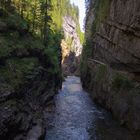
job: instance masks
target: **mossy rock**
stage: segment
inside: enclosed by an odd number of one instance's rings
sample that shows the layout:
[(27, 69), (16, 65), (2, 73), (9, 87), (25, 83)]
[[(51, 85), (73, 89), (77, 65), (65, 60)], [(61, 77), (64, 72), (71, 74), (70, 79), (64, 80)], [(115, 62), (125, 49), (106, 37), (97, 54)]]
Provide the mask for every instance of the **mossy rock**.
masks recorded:
[(107, 71), (107, 66), (105, 65), (99, 65), (96, 70), (95, 78), (95, 82), (96, 80), (97, 82), (101, 80), (105, 75)]
[(0, 76), (4, 78), (2, 79), (5, 79), (5, 83), (6, 82), (11, 85), (14, 89), (17, 89), (28, 80), (29, 80), (29, 76), (30, 78), (34, 78), (38, 73), (37, 71), (38, 67), (38, 60), (35, 58), (28, 58), (18, 59), (17, 58), (8, 60), (7, 59), (6, 66), (2, 68), (0, 68)]
[(8, 12), (2, 8), (0, 8), (0, 17), (4, 17), (8, 16)]
[(101, 23), (104, 22), (107, 17), (108, 13), (109, 13), (110, 5), (111, 0), (96, 0), (95, 3), (95, 11), (94, 9), (95, 13), (95, 18), (92, 28), (94, 32), (94, 33), (98, 31), (99, 28)]
[(131, 80), (126, 77), (122, 76), (124, 75), (119, 74), (115, 74), (112, 79), (112, 86), (115, 91), (119, 91), (119, 90), (123, 89), (132, 90), (130, 89), (134, 88), (135, 83)]

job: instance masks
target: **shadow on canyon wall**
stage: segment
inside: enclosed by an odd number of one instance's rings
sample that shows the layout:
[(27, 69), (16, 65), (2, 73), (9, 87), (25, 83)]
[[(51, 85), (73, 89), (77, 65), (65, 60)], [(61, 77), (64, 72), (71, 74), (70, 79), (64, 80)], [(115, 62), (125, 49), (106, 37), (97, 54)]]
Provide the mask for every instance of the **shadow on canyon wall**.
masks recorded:
[(79, 71), (80, 63), (81, 55), (77, 56), (76, 56), (75, 52), (70, 51), (69, 55), (67, 55), (64, 59), (62, 63), (62, 67), (63, 75), (66, 76), (75, 75), (79, 76), (80, 74), (80, 69)]

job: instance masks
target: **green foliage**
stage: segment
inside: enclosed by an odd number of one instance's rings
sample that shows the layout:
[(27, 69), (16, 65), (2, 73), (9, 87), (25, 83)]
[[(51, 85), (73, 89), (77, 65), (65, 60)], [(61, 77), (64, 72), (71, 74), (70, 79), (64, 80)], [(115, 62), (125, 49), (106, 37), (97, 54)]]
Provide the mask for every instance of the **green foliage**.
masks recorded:
[[(50, 80), (49, 82), (53, 81), (53, 84), (58, 83), (61, 78), (61, 71), (60, 67), (61, 61), (61, 48), (60, 46), (62, 38), (64, 38), (62, 30), (63, 17), (68, 15), (72, 17), (78, 24), (77, 31), (80, 37), (81, 41), (83, 40), (83, 35), (80, 30), (80, 27), (78, 22), (79, 16), (79, 11), (77, 6), (70, 4), (70, 0), (60, 0), (62, 1), (56, 0), (12, 0), (8, 1), (4, 0), (5, 1), (0, 1), (0, 8), (3, 10), (0, 10), (0, 20), (7, 25), (6, 30), (0, 38), (0, 60), (4, 62), (0, 67), (0, 77), (9, 85), (14, 89), (19, 89), (23, 85), (32, 81), (37, 77), (41, 77), (41, 73), (45, 73)], [(34, 52), (34, 56), (29, 52)], [(35, 53), (39, 51), (39, 56)], [(56, 80), (57, 76), (59, 78)]]
[(46, 49), (46, 53), (48, 57), (48, 61), (51, 63), (51, 67), (48, 67), (47, 71), (52, 75), (53, 74), (57, 74), (59, 70), (59, 60), (57, 56), (56, 52), (53, 52), (55, 51), (51, 48), (47, 48), (49, 49)]
[(119, 74), (115, 74), (112, 80), (113, 89), (116, 89), (114, 90), (119, 91), (121, 89), (126, 89), (130, 90), (130, 89), (134, 88), (134, 82), (131, 80), (130, 80), (127, 78)]
[(26, 58), (22, 59), (13, 59), (7, 60), (6, 67), (0, 69), (0, 77), (4, 77), (3, 78), (5, 81), (6, 82), (13, 87), (17, 89), (21, 85), (24, 83), (25, 83), (26, 77), (27, 76), (28, 76), (34, 72), (35, 70), (35, 68), (38, 63), (36, 59), (34, 58)]
[(8, 55), (11, 51), (11, 47), (8, 46), (10, 45), (12, 41), (10, 41), (4, 38), (5, 37), (0, 37), (0, 56), (4, 56)]
[(109, 11), (110, 1), (111, 0), (96, 0), (95, 3), (95, 8), (94, 12), (95, 10), (94, 16), (95, 14), (95, 19), (92, 26), (92, 29), (94, 33), (99, 30), (97, 29), (99, 28), (101, 23), (104, 22), (104, 21), (107, 17)]
[[(92, 30), (91, 33), (93, 34), (89, 35), (88, 36), (88, 31), (87, 34), (86, 39), (83, 41), (85, 42), (83, 46), (82, 59), (83, 62), (81, 64), (83, 69), (85, 66), (85, 70), (87, 69), (87, 65), (84, 64), (89, 60), (86, 59), (91, 58), (92, 58), (94, 54), (94, 48), (95, 50), (94, 46), (93, 41), (94, 36), (98, 30), (100, 26), (101, 23), (104, 22), (104, 21), (107, 17), (109, 11), (110, 1), (111, 0), (96, 0), (94, 1), (90, 0), (86, 0), (86, 16), (87, 14), (86, 20), (88, 20), (90, 13), (91, 15), (90, 10), (94, 8), (94, 17), (95, 17), (93, 22), (92, 25), (87, 25), (86, 28)], [(99, 68), (96, 79), (100, 79), (101, 78), (100, 73), (102, 76), (102, 68)], [(91, 28), (88, 27), (91, 26)], [(104, 67), (103, 70), (104, 72)], [(84, 72), (83, 73), (84, 75)]]
[(93, 49), (94, 49), (92, 45), (92, 42), (89, 40), (88, 40), (84, 43), (83, 48), (83, 53), (82, 54), (83, 60), (90, 58), (91, 58), (91, 57), (93, 54)]
[(85, 43), (84, 42), (84, 33), (81, 31), (80, 26), (78, 23), (77, 28), (77, 32), (80, 39), (81, 44)]
[(105, 75), (107, 70), (107, 66), (105, 65), (102, 65), (98, 66), (98, 67), (96, 71), (95, 78), (96, 81), (100, 81)]
[(22, 16), (20, 16), (16, 13), (14, 14), (9, 14), (9, 15), (6, 22), (8, 23), (6, 24), (10, 27), (15, 28), (17, 29), (18, 28), (21, 30), (26, 29), (27, 30), (28, 29), (27, 24), (27, 22), (20, 17)]
[(4, 33), (6, 34), (4, 36), (0, 36), (0, 57), (5, 56), (10, 56), (10, 53), (14, 51), (13, 50), (19, 49), (23, 50), (21, 52), (22, 55), (23, 51), (25, 53), (27, 48), (38, 49), (44, 49), (45, 47), (42, 43), (38, 38), (31, 38), (33, 37), (24, 38), (20, 37), (18, 32), (17, 31), (13, 31), (13, 32)]
[(73, 5), (70, 4), (70, 0), (60, 0), (62, 1), (56, 0), (52, 0), (53, 9), (51, 13), (52, 18), (54, 22), (55, 28), (59, 30), (62, 28), (63, 21), (63, 17), (66, 16), (70, 16), (77, 22), (79, 18), (79, 11), (78, 7), (73, 4)]
[(92, 54), (92, 50), (91, 52), (92, 48), (89, 47), (91, 47), (90, 42), (87, 43), (83, 44), (82, 57), (80, 65), (80, 71), (81, 75), (86, 75), (86, 74), (88, 71), (88, 58), (90, 58)]
[(85, 59), (84, 61), (81, 61), (80, 66), (80, 71), (81, 75), (86, 75), (86, 74), (88, 70), (88, 63)]
[(71, 51), (73, 51), (71, 49), (72, 41), (73, 41), (71, 37), (68, 36), (67, 40), (66, 38), (66, 43)]
[[(84, 34), (82, 33), (80, 29), (79, 18), (79, 11), (78, 7), (73, 4), (70, 4), (70, 0), (62, 0), (60, 1), (56, 0), (52, 0), (53, 10), (51, 12), (51, 16), (54, 24), (51, 25), (51, 29), (53, 30), (55, 29), (60, 30), (62, 27), (63, 21), (63, 17), (66, 16), (71, 16), (74, 21), (75, 21), (77, 26), (76, 29), (77, 27), (77, 32), (81, 42), (82, 44), (84, 39)], [(69, 39), (65, 41), (68, 42), (69, 46), (71, 44), (71, 40), (68, 38)]]

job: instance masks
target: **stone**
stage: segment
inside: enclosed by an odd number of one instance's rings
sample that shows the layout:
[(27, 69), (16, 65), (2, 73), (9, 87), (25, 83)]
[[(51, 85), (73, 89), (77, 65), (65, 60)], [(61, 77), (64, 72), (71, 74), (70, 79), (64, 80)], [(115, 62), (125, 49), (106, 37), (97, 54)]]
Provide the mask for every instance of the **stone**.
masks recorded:
[[(65, 39), (61, 41), (63, 42), (61, 43), (62, 53), (62, 69), (65, 76), (67, 75), (71, 75), (76, 74), (77, 70), (78, 72), (78, 68), (80, 61), (80, 56), (82, 52), (82, 45), (80, 41), (80, 39), (77, 32), (77, 25), (76, 21), (73, 20), (72, 17), (68, 16), (65, 16), (63, 19), (63, 27)], [(71, 44), (67, 44), (67, 41), (68, 39), (71, 40)]]
[[(98, 102), (113, 113), (114, 117), (118, 119), (120, 123), (126, 126), (133, 132), (140, 132), (140, 98), (140, 87), (138, 86), (140, 83), (140, 19), (140, 0), (131, 1), (133, 0), (110, 0), (112, 1), (107, 0), (105, 1), (90, 1), (89, 6), (87, 12), (85, 34), (86, 42), (87, 46), (83, 49), (82, 60), (83, 65), (81, 71), (81, 77), (83, 85), (87, 90), (91, 92), (92, 97)], [(105, 72), (101, 69), (99, 70), (100, 66), (104, 64), (107, 68)], [(95, 7), (97, 4), (100, 8)], [(99, 77), (97, 80), (97, 76)]]

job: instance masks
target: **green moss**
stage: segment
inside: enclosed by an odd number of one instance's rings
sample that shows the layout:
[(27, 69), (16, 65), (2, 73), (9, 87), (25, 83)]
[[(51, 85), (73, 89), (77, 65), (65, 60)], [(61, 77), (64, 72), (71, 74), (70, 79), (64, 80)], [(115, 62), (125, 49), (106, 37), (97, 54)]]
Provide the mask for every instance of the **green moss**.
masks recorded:
[(82, 76), (86, 75), (86, 74), (88, 71), (88, 58), (91, 58), (92, 54), (92, 49), (93, 49), (89, 41), (87, 44), (86, 42), (83, 46), (82, 57), (80, 65), (80, 70), (81, 76), (84, 75)]
[(73, 41), (71, 37), (68, 37), (66, 40), (66, 42), (70, 50), (73, 51), (71, 49), (72, 41)]
[(101, 23), (104, 22), (107, 17), (108, 13), (109, 13), (110, 5), (110, 0), (96, 0), (95, 4), (95, 8), (94, 13), (95, 11), (94, 16), (95, 14), (95, 19), (92, 26), (93, 33), (97, 32), (99, 28)]
[(112, 86), (114, 90), (119, 91), (121, 89), (126, 89), (130, 90), (130, 89), (134, 88), (134, 82), (131, 80), (130, 80), (127, 78), (119, 74), (115, 74), (113, 77), (112, 82)]
[(19, 88), (19, 86), (25, 83), (27, 79), (32, 76), (32, 79), (34, 75), (35, 77), (35, 74), (38, 64), (37, 60), (34, 58), (25, 58), (23, 59), (13, 59), (7, 60), (6, 65), (5, 67), (0, 69), (0, 77), (3, 77), (4, 81), (11, 85), (14, 89), (17, 88), (15, 89)]
[[(91, 33), (93, 34), (89, 35), (87, 31), (86, 41), (85, 39), (85, 44), (83, 46), (82, 58), (81, 69), (81, 74), (84, 75), (84, 74), (87, 70), (88, 68), (86, 62), (87, 64), (88, 58), (93, 58), (94, 56), (94, 49), (95, 49), (93, 41), (96, 34), (96, 31), (97, 33), (101, 24), (102, 23), (104, 22), (108, 15), (109, 14), (110, 4), (111, 3), (110, 0), (95, 0), (95, 2), (93, 2), (93, 5), (88, 5), (88, 8), (90, 7), (94, 8), (94, 13), (93, 12), (92, 14), (94, 14), (94, 17), (95, 17), (93, 22), (92, 25), (88, 24), (88, 21), (86, 27), (87, 29), (91, 29), (92, 30)], [(97, 79), (97, 81), (101, 79), (104, 74), (105, 74), (106, 68), (105, 66), (100, 66), (97, 71), (95, 78), (96, 81)], [(88, 17), (90, 18), (88, 14), (91, 14), (92, 10), (93, 9), (87, 9), (87, 11), (89, 10), (89, 12), (87, 12), (87, 16)], [(88, 2), (91, 4), (92, 4), (92, 2)]]
[(0, 57), (5, 56), (9, 56), (12, 51), (16, 49), (21, 49), (21, 55), (24, 51), (24, 55), (27, 51), (27, 48), (36, 49), (40, 49), (40, 50), (45, 48), (45, 47), (38, 38), (34, 38), (30, 37), (26, 38), (26, 37), (24, 38), (19, 36), (19, 33), (15, 31), (16, 32), (9, 32), (4, 35), (5, 36), (0, 36)]
[(105, 65), (101, 65), (97, 68), (95, 76), (95, 81), (100, 81), (105, 75), (107, 70), (107, 66)]
[(12, 43), (10, 42), (13, 42), (6, 39), (4, 38), (6, 37), (0, 37), (0, 56), (4, 56), (8, 55), (11, 51), (11, 47), (10, 47)]
[[(60, 48), (59, 48), (62, 35), (60, 31), (57, 32), (55, 31), (50, 34), (50, 39), (48, 42), (47, 46), (43, 46), (43, 42), (39, 37), (35, 36), (34, 37), (34, 32), (22, 34), (22, 33), (27, 32), (28, 29), (27, 24), (30, 24), (18, 14), (18, 11), (14, 11), (10, 13), (7, 10), (7, 16), (1, 16), (3, 13), (0, 15), (0, 19), (6, 26), (6, 32), (1, 35), (3, 36), (0, 36), (0, 60), (2, 61), (2, 65), (0, 65), (0, 83), (4, 82), (5, 85), (9, 85), (9, 87), (3, 87), (3, 91), (11, 88), (14, 91), (18, 92), (19, 89), (23, 89), (24, 86), (30, 83), (31, 85), (33, 81), (45, 80), (42, 84), (38, 90), (43, 90), (47, 84), (46, 82), (49, 78), (49, 84), (52, 78), (53, 83), (57, 83), (59, 79), (59, 74), (61, 74), (59, 53)], [(39, 56), (36, 55), (36, 52), (39, 52)], [(36, 89), (35, 92), (37, 91)]]
[(58, 52), (53, 50), (55, 49), (51, 48), (47, 48), (46, 50), (45, 48), (45, 54), (47, 55), (48, 59), (47, 61), (52, 65), (49, 67), (48, 67), (47, 71), (50, 75), (55, 74), (57, 74), (58, 73), (60, 69), (59, 64), (59, 59), (57, 53)]
[(80, 28), (80, 24), (78, 24), (76, 29), (77, 31), (78, 37), (79, 35), (80, 43), (83, 44), (84, 42), (84, 34), (81, 30)]
[(9, 27), (11, 27), (16, 28), (21, 30), (29, 28), (27, 27), (27, 23), (24, 19), (20, 18), (22, 17), (18, 15), (20, 14), (15, 13), (13, 14), (9, 14), (8, 18), (5, 19), (5, 21)]

